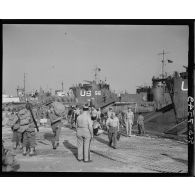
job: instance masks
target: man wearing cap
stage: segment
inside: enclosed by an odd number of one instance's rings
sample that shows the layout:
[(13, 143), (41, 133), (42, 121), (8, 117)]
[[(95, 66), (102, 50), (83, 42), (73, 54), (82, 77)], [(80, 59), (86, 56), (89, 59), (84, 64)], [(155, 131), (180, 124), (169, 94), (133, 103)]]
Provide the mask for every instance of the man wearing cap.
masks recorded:
[(113, 111), (110, 117), (110, 118), (107, 119), (106, 124), (108, 131), (109, 146), (112, 146), (112, 142), (113, 144), (113, 148), (116, 149), (117, 147), (117, 134), (119, 130), (119, 120), (116, 116), (114, 112)]
[(97, 116), (97, 111), (93, 105), (91, 108), (91, 118), (93, 121), (96, 120)]
[(18, 114), (16, 111), (16, 109), (13, 109), (11, 116), (10, 115), (11, 128), (13, 132), (12, 141), (13, 145), (13, 149), (16, 149), (17, 147), (18, 145), (21, 150), (22, 148), (22, 133), (18, 131), (20, 127), (20, 122)]
[(93, 137), (93, 133), (92, 122), (89, 114), (89, 110), (88, 106), (85, 105), (83, 108), (83, 112), (82, 114), (78, 116), (76, 124), (77, 137), (78, 151), (78, 161), (91, 162), (90, 157), (90, 146), (91, 140)]
[(27, 149), (30, 148), (30, 151), (29, 156), (33, 156), (35, 153), (36, 140), (35, 135), (36, 137), (35, 130), (35, 124), (34, 124), (32, 116), (30, 112), (30, 104), (26, 104), (26, 107), (20, 110), (18, 113), (19, 118), (20, 122), (20, 127), (18, 131), (22, 133), (23, 141), (22, 139), (23, 147), (23, 155), (25, 156), (27, 153)]
[(63, 126), (62, 120), (61, 120), (62, 118), (56, 115), (55, 110), (54, 112), (54, 107), (52, 105), (53, 101), (51, 101), (47, 103), (47, 106), (49, 106), (48, 115), (51, 123), (51, 127), (54, 135), (53, 145), (53, 149), (57, 149), (57, 148), (59, 145), (59, 138), (62, 126)]
[(126, 113), (125, 114), (126, 131), (128, 137), (129, 136), (130, 138), (131, 135), (132, 127), (134, 120), (134, 113), (132, 112), (130, 107), (128, 107), (128, 109)]

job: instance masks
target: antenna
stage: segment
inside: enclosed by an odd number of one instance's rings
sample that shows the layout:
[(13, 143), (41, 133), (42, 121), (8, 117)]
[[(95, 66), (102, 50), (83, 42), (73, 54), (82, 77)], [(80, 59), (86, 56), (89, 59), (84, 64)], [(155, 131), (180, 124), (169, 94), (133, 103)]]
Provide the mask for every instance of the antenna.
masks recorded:
[(96, 83), (99, 78), (99, 75), (98, 74), (101, 70), (96, 64), (95, 70), (94, 68), (94, 73), (95, 81)]
[(63, 80), (61, 84), (62, 84), (62, 91), (64, 91)]
[(164, 74), (165, 58), (165, 55), (169, 53), (167, 51), (166, 54), (163, 48), (163, 52), (158, 54), (158, 55), (162, 55), (162, 77), (163, 79), (165, 75)]
[(25, 95), (25, 89), (26, 85), (25, 87), (26, 82), (25, 84), (26, 80), (26, 74), (24, 72), (24, 97)]

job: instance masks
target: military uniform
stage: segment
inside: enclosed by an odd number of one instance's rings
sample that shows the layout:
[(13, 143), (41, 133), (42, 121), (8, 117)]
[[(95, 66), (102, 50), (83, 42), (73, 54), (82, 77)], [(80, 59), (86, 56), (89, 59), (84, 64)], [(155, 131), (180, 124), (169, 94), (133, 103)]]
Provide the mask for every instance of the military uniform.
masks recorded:
[(138, 126), (138, 130), (140, 135), (145, 133), (144, 122), (144, 118), (140, 113), (138, 116), (137, 122)]
[(20, 167), (15, 158), (15, 154), (11, 152), (10, 151), (5, 149), (3, 143), (3, 139), (2, 141), (2, 172), (10, 172), (17, 171)]
[(96, 120), (97, 116), (97, 110), (96, 109), (92, 107), (91, 114), (91, 120), (94, 120), (92, 121)]
[(111, 117), (107, 119), (106, 124), (108, 131), (109, 146), (112, 146), (113, 143), (113, 148), (115, 148), (116, 150), (117, 146), (117, 134), (119, 130), (119, 120), (114, 114), (113, 112), (111, 116)]
[(20, 127), (19, 131), (22, 133), (23, 139), (23, 144), (22, 142), (23, 148), (23, 155), (26, 155), (27, 151), (27, 148), (30, 148), (30, 151), (29, 156), (34, 155), (35, 148), (36, 144), (35, 135), (35, 125), (32, 118), (30, 111), (25, 108), (25, 109), (20, 110), (18, 114), (19, 114), (20, 122)]
[(78, 159), (79, 161), (83, 160), (85, 162), (90, 162), (90, 146), (91, 140), (93, 136), (93, 132), (92, 123), (90, 116), (87, 111), (87, 108), (84, 107), (83, 112), (79, 117), (78, 115), (76, 126), (77, 131), (77, 135), (78, 153)]
[(76, 123), (77, 119), (80, 114), (80, 109), (78, 108), (77, 107), (75, 111), (75, 115), (74, 120), (76, 126)]
[(56, 149), (59, 145), (59, 138), (62, 126), (63, 126), (61, 119), (62, 118), (58, 116), (52, 111), (48, 114), (50, 119), (51, 125), (51, 126), (54, 136), (53, 149)]
[(19, 146), (21, 150), (22, 146), (22, 134), (19, 130), (20, 126), (20, 121), (19, 117), (17, 113), (12, 113), (12, 115), (10, 117), (11, 128), (13, 133), (12, 140), (13, 145), (13, 149), (14, 149), (18, 148), (16, 147)]

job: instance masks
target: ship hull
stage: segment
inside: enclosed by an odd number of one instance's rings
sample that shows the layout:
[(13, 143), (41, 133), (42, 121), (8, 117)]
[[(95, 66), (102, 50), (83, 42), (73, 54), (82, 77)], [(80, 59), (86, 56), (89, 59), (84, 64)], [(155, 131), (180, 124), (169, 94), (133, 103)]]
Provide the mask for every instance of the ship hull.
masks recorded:
[(173, 98), (173, 102), (175, 107), (177, 117), (179, 120), (187, 118), (188, 112), (188, 105), (187, 101), (188, 95), (188, 79), (183, 79), (180, 77), (178, 78), (174, 78)]

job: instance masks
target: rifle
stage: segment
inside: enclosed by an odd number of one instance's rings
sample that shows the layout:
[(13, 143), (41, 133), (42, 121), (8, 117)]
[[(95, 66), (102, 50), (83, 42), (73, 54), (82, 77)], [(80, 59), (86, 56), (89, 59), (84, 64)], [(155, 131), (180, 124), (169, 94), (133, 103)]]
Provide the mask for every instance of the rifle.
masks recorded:
[(29, 109), (30, 112), (34, 123), (38, 133), (39, 131), (39, 129), (36, 121), (33, 114), (30, 103), (28, 102), (26, 103), (27, 109)]

